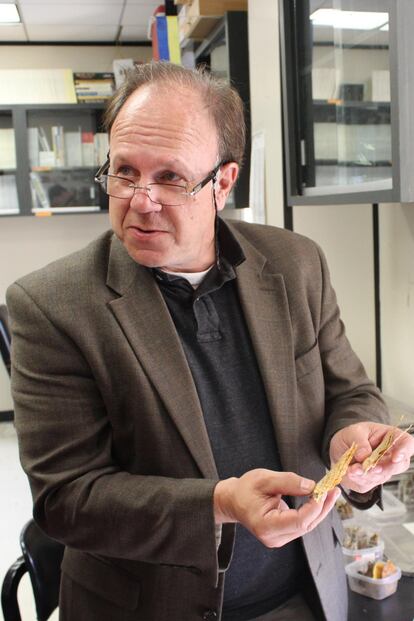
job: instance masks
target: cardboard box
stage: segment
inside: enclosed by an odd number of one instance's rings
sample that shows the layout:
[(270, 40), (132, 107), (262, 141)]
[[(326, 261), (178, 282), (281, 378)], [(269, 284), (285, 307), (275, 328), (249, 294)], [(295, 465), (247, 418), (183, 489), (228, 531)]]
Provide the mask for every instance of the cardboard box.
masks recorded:
[(188, 17), (211, 16), (219, 17), (223, 16), (226, 11), (247, 10), (247, 0), (193, 0), (187, 7), (187, 13)]

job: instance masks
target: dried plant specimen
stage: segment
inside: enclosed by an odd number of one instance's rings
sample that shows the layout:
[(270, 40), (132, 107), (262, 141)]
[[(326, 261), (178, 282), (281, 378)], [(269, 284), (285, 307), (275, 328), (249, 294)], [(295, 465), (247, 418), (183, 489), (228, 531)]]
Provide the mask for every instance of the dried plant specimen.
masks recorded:
[(380, 460), (391, 447), (393, 444), (397, 429), (395, 428), (388, 431), (381, 442), (363, 462), (362, 465), (363, 472), (366, 473), (377, 465)]
[(325, 492), (330, 491), (340, 483), (345, 475), (350, 464), (357, 449), (357, 444), (354, 442), (351, 446), (332, 467), (320, 481), (316, 485), (313, 491), (313, 497), (318, 502), (320, 501)]
[[(381, 442), (364, 461), (362, 464), (363, 472), (366, 473), (377, 465), (382, 458), (392, 447), (395, 444), (399, 437), (401, 437), (404, 432), (398, 433), (399, 430), (396, 426), (388, 431)], [(405, 432), (409, 432), (412, 427), (411, 424)]]

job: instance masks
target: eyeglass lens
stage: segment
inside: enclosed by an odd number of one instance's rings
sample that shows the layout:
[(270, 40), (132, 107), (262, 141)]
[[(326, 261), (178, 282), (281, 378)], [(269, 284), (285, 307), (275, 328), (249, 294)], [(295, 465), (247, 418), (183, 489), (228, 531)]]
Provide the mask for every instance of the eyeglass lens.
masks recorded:
[(184, 203), (188, 196), (185, 187), (177, 185), (161, 184), (150, 184), (144, 188), (138, 187), (137, 189), (129, 180), (109, 175), (106, 178), (106, 191), (110, 196), (123, 199), (131, 199), (135, 191), (144, 191), (149, 197), (152, 202), (159, 203), (165, 205), (179, 205)]

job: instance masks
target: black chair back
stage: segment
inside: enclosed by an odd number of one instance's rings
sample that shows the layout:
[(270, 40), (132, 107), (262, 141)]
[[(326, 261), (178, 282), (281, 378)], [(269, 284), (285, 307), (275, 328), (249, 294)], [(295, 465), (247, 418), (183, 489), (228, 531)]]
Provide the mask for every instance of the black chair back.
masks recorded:
[(20, 537), (20, 543), (24, 558), (31, 580), (34, 596), (38, 621), (44, 621), (49, 618), (58, 605), (59, 598), (60, 576), (60, 566), (62, 561), (64, 550), (64, 545), (51, 538), (44, 534), (34, 521), (30, 520), (23, 528)]
[(6, 621), (21, 621), (17, 592), (20, 581), (23, 575), (28, 571), (30, 578), (35, 602), (37, 621), (47, 621), (58, 605), (59, 599), (60, 576), (61, 572), (60, 568), (64, 551), (64, 545), (46, 536), (32, 519), (22, 529), (20, 537), (20, 544), (23, 555), (14, 562), (7, 572), (3, 581), (1, 595), (1, 601), (4, 619)]
[(8, 321), (8, 314), (6, 305), (0, 304), (0, 354), (3, 360), (7, 370), (10, 376), (11, 368), (11, 338), (9, 326)]

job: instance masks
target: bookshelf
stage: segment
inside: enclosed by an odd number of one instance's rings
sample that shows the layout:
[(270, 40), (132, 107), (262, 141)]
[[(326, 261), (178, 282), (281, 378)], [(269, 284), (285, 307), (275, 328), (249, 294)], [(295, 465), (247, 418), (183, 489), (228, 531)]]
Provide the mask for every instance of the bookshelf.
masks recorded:
[(99, 212), (108, 208), (108, 199), (94, 181), (94, 173), (105, 160), (108, 149), (107, 134), (102, 130), (101, 121), (105, 103), (96, 102), (73, 104), (48, 104), (0, 106), (0, 216), (20, 216)]

